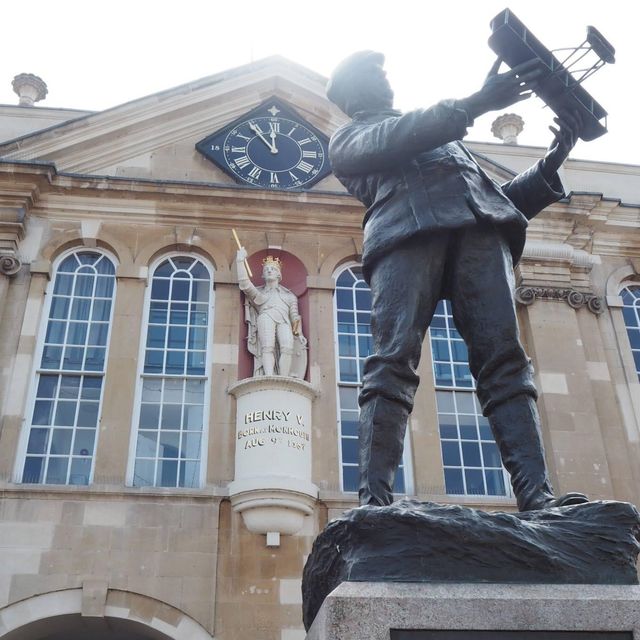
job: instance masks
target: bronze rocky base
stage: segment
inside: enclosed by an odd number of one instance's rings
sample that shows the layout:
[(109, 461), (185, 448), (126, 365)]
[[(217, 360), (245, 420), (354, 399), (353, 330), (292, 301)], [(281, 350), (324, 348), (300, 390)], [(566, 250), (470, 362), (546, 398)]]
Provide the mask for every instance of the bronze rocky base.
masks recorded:
[(603, 501), (523, 513), (488, 513), (461, 506), (404, 500), (387, 507), (367, 506), (353, 509), (329, 524), (316, 540), (304, 570), (302, 587), (304, 625), (308, 630), (326, 596), (343, 581), (400, 582), (462, 582), (586, 584), (638, 584), (636, 561), (640, 545), (640, 514), (630, 503)]

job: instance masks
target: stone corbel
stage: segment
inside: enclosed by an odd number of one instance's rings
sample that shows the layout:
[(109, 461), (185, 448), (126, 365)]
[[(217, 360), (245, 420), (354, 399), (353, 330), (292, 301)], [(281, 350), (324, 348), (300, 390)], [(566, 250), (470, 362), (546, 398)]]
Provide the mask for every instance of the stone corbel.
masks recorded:
[(589, 311), (597, 315), (601, 314), (604, 310), (604, 302), (603, 298), (590, 293), (581, 292), (575, 289), (546, 287), (520, 286), (515, 290), (515, 298), (518, 303), (525, 306), (530, 306), (538, 299), (557, 300), (564, 301), (575, 310), (586, 306)]

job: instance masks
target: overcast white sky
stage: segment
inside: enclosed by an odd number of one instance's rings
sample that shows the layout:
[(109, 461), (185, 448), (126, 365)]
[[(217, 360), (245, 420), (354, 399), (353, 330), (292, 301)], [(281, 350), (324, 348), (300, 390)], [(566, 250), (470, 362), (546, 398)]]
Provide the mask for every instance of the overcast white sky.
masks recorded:
[[(48, 84), (49, 94), (43, 106), (100, 110), (277, 53), (327, 76), (341, 59), (357, 49), (370, 48), (386, 53), (388, 76), (396, 92), (396, 106), (404, 110), (431, 104), (442, 98), (467, 96), (479, 87), (495, 57), (487, 44), (490, 20), (507, 5), (549, 49), (582, 43), (588, 23), (598, 27), (616, 48), (616, 65), (608, 65), (584, 85), (609, 112), (609, 133), (596, 141), (578, 144), (572, 157), (640, 164), (640, 89), (640, 3), (636, 0), (320, 0), (218, 0), (142, 1), (32, 0), (7, 3), (3, 7), (2, 56), (0, 60), (0, 103), (14, 104), (18, 101), (10, 86), (13, 76), (23, 71), (40, 75)], [(509, 109), (522, 115), (526, 124), (519, 143), (546, 147), (552, 115), (536, 98)], [(498, 142), (489, 131), (496, 112), (479, 119), (468, 139)]]

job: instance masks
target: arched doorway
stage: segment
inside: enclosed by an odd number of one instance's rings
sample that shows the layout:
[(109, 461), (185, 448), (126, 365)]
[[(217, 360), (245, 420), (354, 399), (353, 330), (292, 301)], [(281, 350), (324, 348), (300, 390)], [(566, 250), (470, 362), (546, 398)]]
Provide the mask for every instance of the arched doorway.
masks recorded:
[(0, 639), (5, 640), (185, 640), (214, 640), (212, 636), (196, 621), (180, 610), (166, 603), (144, 595), (120, 590), (108, 590), (102, 609), (103, 615), (83, 615), (83, 590), (79, 588), (62, 590), (34, 596), (0, 609)]

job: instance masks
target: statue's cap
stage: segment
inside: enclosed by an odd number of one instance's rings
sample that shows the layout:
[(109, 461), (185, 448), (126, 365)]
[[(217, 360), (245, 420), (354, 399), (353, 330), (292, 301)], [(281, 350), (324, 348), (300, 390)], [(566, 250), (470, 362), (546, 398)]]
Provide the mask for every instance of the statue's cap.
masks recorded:
[(344, 112), (348, 101), (349, 91), (354, 75), (364, 66), (375, 64), (383, 65), (385, 58), (384, 54), (370, 50), (364, 50), (353, 53), (343, 60), (335, 69), (330, 77), (326, 87), (326, 94), (329, 100), (335, 104)]

